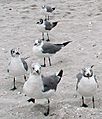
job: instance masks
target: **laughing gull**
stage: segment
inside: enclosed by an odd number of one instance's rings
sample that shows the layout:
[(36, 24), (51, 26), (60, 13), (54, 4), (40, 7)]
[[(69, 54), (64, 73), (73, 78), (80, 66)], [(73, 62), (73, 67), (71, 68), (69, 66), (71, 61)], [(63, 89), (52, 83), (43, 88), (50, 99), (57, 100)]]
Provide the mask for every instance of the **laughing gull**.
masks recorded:
[(11, 60), (8, 66), (8, 69), (7, 70), (10, 75), (14, 76), (14, 81), (13, 79), (14, 87), (10, 90), (15, 90), (16, 88), (15, 81), (17, 76), (25, 75), (24, 76), (25, 81), (26, 79), (25, 73), (26, 74), (28, 70), (28, 66), (25, 60), (27, 58), (22, 58), (21, 59), (20, 54), (18, 47), (17, 49), (12, 49), (11, 52)]
[(44, 59), (44, 63), (43, 67), (47, 66), (46, 65), (45, 61), (45, 57), (48, 57), (49, 59), (49, 63), (51, 67), (51, 63), (50, 56), (51, 56), (55, 54), (68, 44), (73, 41), (68, 41), (61, 44), (54, 44), (42, 41), (43, 40), (36, 40), (34, 44), (33, 49), (34, 55), (38, 56), (39, 57), (43, 57)]
[(41, 12), (45, 15), (45, 19), (46, 17), (49, 21), (49, 14), (51, 14), (55, 9), (55, 7), (51, 7), (46, 5), (43, 5), (42, 8)]
[(23, 87), (23, 91), (24, 93), (25, 94), (30, 97), (31, 97), (28, 101), (28, 102), (32, 102), (35, 103), (35, 99), (41, 99), (46, 98), (48, 101), (48, 105), (47, 112), (44, 113), (45, 117), (46, 116), (49, 114), (50, 106), (50, 102), (49, 98), (53, 95), (54, 95), (57, 89), (58, 83), (59, 83), (61, 79), (63, 74), (63, 70), (60, 70), (59, 73), (58, 73), (48, 76), (44, 77), (46, 76), (41, 75), (41, 65), (37, 64), (39, 63), (35, 64), (33, 63), (31, 66), (31, 71), (30, 75), (28, 79), (25, 83)]
[(85, 68), (81, 70), (83, 71), (78, 74), (77, 75), (77, 80), (76, 89), (78, 93), (82, 96), (82, 107), (87, 107), (89, 106), (85, 104), (84, 101), (84, 97), (92, 97), (93, 107), (94, 109), (95, 107), (94, 101), (94, 97), (97, 87), (98, 89), (98, 83), (95, 75), (94, 74), (92, 69), (93, 65), (91, 67)]
[(42, 40), (44, 40), (44, 33), (47, 33), (47, 37), (48, 37), (47, 41), (50, 41), (49, 38), (48, 32), (52, 29), (57, 25), (58, 21), (54, 22), (51, 22), (46, 19), (45, 20), (41, 19), (37, 22), (37, 25), (38, 29), (41, 33), (42, 31)]

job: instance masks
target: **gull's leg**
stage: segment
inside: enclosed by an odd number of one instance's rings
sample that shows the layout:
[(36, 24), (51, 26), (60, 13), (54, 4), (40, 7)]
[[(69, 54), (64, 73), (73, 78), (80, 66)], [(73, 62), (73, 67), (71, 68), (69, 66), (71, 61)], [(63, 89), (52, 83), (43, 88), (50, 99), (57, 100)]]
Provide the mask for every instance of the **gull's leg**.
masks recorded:
[(45, 67), (46, 67), (45, 58), (44, 56), (44, 64), (40, 66)]
[(48, 105), (47, 112), (44, 113), (45, 116), (48, 116), (49, 115), (50, 107), (50, 100), (48, 98)]
[(93, 108), (95, 108), (94, 97), (93, 95), (92, 100), (93, 104)]
[(48, 39), (45, 41), (50, 41), (49, 38), (49, 35), (47, 31), (47, 37)]
[(15, 79), (16, 81), (15, 76), (13, 82), (14, 86), (11, 90), (13, 91), (17, 89), (15, 83), (16, 82)]
[(44, 33), (42, 31), (42, 39), (44, 42)]
[(82, 95), (82, 106), (80, 107), (87, 107), (89, 106), (84, 103), (84, 97)]
[(48, 21), (49, 19), (49, 14), (48, 16)]
[(48, 57), (49, 61), (49, 65), (51, 66), (51, 61), (50, 57)]

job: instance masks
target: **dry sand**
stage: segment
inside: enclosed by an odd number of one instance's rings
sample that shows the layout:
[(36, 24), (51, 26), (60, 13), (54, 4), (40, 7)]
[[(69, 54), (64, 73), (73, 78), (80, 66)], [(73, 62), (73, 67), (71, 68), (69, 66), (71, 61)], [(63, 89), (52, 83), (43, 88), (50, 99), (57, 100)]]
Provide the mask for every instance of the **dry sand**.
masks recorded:
[[(0, 115), (0, 119), (60, 119), (102, 119), (102, 80), (101, 82), (102, 76), (102, 17), (102, 0), (0, 0), (0, 60)], [(58, 71), (63, 68), (64, 72), (64, 75), (62, 80), (58, 86), (58, 91), (57, 89), (56, 96), (51, 97), (51, 107), (50, 114), (47, 118), (43, 114), (45, 108), (42, 101), (37, 101), (37, 104), (28, 103), (27, 100), (30, 97), (25, 97), (22, 93), (23, 79), (22, 78), (16, 83), (18, 88), (16, 91), (12, 92), (10, 89), (12, 85), (13, 78), (8, 75), (6, 71), (7, 67), (10, 57), (10, 50), (15, 47), (19, 47), (22, 52), (22, 57), (31, 56), (27, 61), (29, 65), (33, 62), (38, 62), (42, 63), (43, 61), (42, 59), (38, 60), (32, 53), (32, 49), (34, 40), (41, 38), (41, 34), (36, 27), (36, 23), (38, 19), (44, 17), (40, 13), (40, 7), (45, 3), (52, 6), (56, 7), (54, 14), (51, 18), (52, 21), (60, 20), (59, 24), (50, 32), (50, 36), (51, 42), (57, 43), (61, 43), (70, 40), (74, 41), (63, 49), (63, 50), (52, 57), (52, 67), (47, 66), (47, 67), (42, 69), (43, 74), (51, 74)], [(88, 108), (80, 108), (81, 100), (81, 96), (79, 95), (75, 96), (76, 94), (75, 88), (76, 80), (75, 76), (82, 68), (89, 65), (95, 65), (94, 70), (97, 76), (99, 83), (99, 89), (96, 91), (98, 92), (95, 96), (95, 100), (96, 108), (92, 110), (92, 104), (91, 99), (88, 99), (87, 102), (89, 106)], [(21, 80), (22, 82), (18, 82)], [(18, 93), (21, 92), (21, 94)]]

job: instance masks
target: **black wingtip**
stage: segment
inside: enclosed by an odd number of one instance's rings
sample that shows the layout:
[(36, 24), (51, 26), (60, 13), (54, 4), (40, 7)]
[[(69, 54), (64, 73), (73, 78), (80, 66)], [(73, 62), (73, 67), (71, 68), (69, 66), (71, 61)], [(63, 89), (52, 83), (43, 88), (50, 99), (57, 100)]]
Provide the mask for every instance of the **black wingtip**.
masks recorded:
[(59, 77), (61, 78), (63, 74), (63, 71), (62, 68), (58, 74)]
[(8, 74), (9, 73), (9, 69), (7, 69)]
[(54, 11), (55, 9), (55, 7), (51, 9)]
[(54, 22), (53, 23), (53, 27), (55, 27), (57, 25), (58, 21)]
[(73, 41), (66, 41), (68, 42), (64, 42), (63, 45), (65, 46)]

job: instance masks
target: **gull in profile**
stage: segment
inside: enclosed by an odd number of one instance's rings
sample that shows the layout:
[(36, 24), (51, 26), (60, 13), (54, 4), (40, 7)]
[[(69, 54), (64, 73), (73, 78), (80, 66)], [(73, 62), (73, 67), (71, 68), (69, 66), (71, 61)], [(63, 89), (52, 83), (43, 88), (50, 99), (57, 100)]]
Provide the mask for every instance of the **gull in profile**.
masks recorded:
[(92, 71), (92, 67), (95, 65), (91, 65), (93, 66), (82, 69), (82, 72), (78, 73), (76, 77), (77, 77), (77, 81), (76, 88), (77, 92), (82, 96), (82, 107), (88, 107), (88, 105), (86, 105), (84, 101), (84, 97), (92, 97), (93, 107), (94, 108), (95, 108), (94, 97), (96, 91), (98, 87), (98, 83), (95, 75), (94, 74), (93, 69)]
[(46, 19), (45, 20), (41, 19), (37, 22), (37, 26), (38, 30), (42, 33), (42, 40), (44, 40), (44, 33), (47, 33), (47, 40), (45, 41), (50, 41), (48, 32), (50, 31), (57, 25), (58, 21), (54, 22), (51, 22)]
[(41, 66), (46, 67), (45, 58), (46, 57), (48, 57), (50, 66), (51, 66), (51, 62), (50, 57), (55, 54), (68, 44), (73, 41), (68, 41), (61, 44), (55, 44), (47, 42), (45, 42), (41, 40), (35, 40), (35, 42), (33, 48), (34, 55), (38, 56), (39, 57), (44, 58), (44, 65)]
[(24, 79), (26, 80), (26, 78), (25, 74), (26, 74), (28, 70), (28, 66), (25, 60), (27, 58), (22, 58), (20, 57), (20, 53), (18, 48), (14, 48), (16, 49), (12, 49), (11, 52), (11, 58), (10, 62), (8, 66), (7, 72), (14, 77), (13, 81), (14, 87), (10, 90), (15, 90), (16, 88), (16, 83), (15, 85), (16, 78), (17, 76), (21, 76), (24, 75)]
[(49, 16), (55, 9), (55, 7), (47, 6), (48, 5), (43, 5), (41, 11), (45, 16), (45, 18), (49, 20)]
[(35, 103), (35, 99), (42, 99), (46, 98), (48, 101), (48, 106), (47, 110), (44, 114), (46, 117), (49, 113), (50, 109), (50, 102), (49, 98), (53, 95), (54, 95), (57, 89), (57, 87), (61, 79), (63, 74), (63, 70), (60, 70), (59, 73), (54, 74), (49, 76), (45, 76), (41, 75), (41, 65), (33, 63), (31, 66), (31, 72), (28, 79), (25, 83), (23, 87), (23, 91), (25, 95), (29, 96), (31, 98), (27, 101), (30, 102), (31, 102)]

